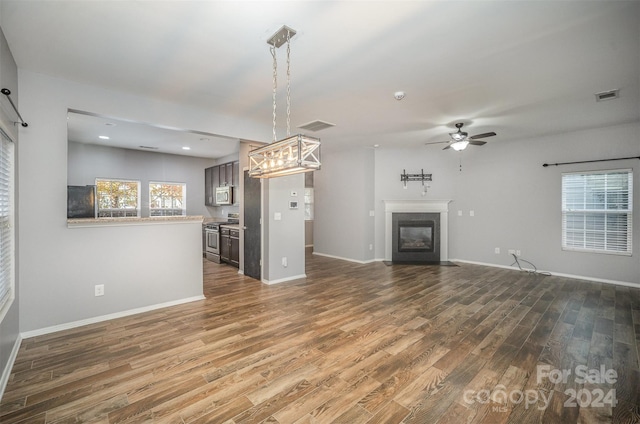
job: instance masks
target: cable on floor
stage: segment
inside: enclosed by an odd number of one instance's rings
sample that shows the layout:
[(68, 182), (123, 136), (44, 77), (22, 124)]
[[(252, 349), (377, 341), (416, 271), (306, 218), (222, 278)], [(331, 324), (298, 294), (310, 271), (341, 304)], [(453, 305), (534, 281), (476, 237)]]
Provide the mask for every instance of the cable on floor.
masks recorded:
[[(536, 274), (540, 275), (551, 276), (552, 274), (548, 272), (539, 272), (534, 264), (524, 259), (520, 258), (515, 254), (511, 254), (513, 255), (515, 261), (510, 265), (512, 266), (517, 265), (520, 271), (529, 273), (530, 274)], [(534, 268), (532, 269), (526, 269), (522, 267), (520, 263), (521, 261), (526, 263), (532, 266)]]

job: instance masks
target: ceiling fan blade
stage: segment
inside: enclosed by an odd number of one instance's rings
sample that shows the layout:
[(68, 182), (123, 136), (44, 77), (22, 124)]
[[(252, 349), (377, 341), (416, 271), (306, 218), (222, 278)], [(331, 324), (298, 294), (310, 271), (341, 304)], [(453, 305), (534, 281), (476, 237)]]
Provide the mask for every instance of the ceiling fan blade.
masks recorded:
[(487, 143), (486, 141), (476, 140), (470, 140), (469, 143), (471, 145), (481, 146)]
[(494, 132), (489, 132), (485, 133), (479, 134), (469, 137), (472, 140), (489, 137), (494, 136), (497, 134)]
[(444, 150), (449, 149), (451, 146), (452, 145), (447, 145), (447, 146), (442, 149)]
[(449, 141), (440, 141), (436, 142), (428, 142), (424, 143), (425, 145), (440, 144), (445, 143), (449, 143)]

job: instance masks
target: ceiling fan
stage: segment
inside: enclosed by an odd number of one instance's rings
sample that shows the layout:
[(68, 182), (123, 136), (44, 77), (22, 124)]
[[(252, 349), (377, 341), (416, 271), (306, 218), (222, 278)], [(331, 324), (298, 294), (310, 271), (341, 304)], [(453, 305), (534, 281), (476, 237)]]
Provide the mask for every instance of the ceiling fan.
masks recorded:
[(485, 144), (487, 142), (479, 139), (495, 136), (497, 134), (494, 132), (490, 132), (474, 135), (469, 137), (467, 132), (463, 132), (461, 129), (464, 124), (462, 123), (456, 123), (455, 126), (459, 131), (453, 133), (449, 133), (451, 139), (450, 141), (446, 141), (430, 143), (425, 144), (432, 144), (449, 143), (443, 150), (447, 149), (452, 148), (457, 151), (464, 150), (469, 144), (474, 145), (480, 146)]

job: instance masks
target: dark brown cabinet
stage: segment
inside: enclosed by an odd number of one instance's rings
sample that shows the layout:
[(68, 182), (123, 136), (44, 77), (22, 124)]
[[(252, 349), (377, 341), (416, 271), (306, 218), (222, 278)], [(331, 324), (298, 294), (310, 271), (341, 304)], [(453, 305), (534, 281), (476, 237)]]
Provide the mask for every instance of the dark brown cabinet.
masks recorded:
[(219, 206), (216, 202), (215, 193), (216, 188), (222, 186), (232, 186), (234, 191), (233, 203), (237, 204), (235, 193), (239, 185), (239, 176), (240, 172), (239, 165), (239, 161), (236, 161), (210, 167), (205, 169), (205, 205), (210, 206)]
[(210, 206), (214, 206), (215, 198), (215, 189), (213, 183), (213, 172), (215, 167), (205, 168), (205, 205)]
[(239, 267), (239, 229), (232, 229), (230, 232), (229, 243), (230, 241), (230, 250), (229, 263), (235, 267)]
[(220, 257), (221, 261), (226, 262), (230, 262), (230, 229), (225, 227), (220, 226)]
[(239, 229), (222, 226), (220, 228), (220, 258), (222, 262), (225, 262), (236, 267), (239, 267)]

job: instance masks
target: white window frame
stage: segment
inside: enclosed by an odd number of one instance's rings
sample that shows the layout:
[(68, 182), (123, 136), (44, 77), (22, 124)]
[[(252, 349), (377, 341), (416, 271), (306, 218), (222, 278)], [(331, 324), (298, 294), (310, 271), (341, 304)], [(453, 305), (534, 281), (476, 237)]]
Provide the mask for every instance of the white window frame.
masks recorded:
[[(562, 174), (562, 250), (632, 256), (633, 188), (633, 169), (615, 169), (592, 171), (570, 172)], [(610, 186), (613, 175), (626, 174), (627, 190), (620, 191)], [(613, 202), (609, 203), (609, 194), (615, 195), (619, 193), (626, 197), (626, 201)], [(619, 229), (615, 228), (617, 223), (625, 222)], [(584, 196), (576, 202), (575, 197), (580, 195)], [(625, 215), (626, 219), (620, 219), (620, 215)], [(596, 199), (596, 197), (602, 198), (602, 202)], [(569, 200), (573, 196), (575, 200)], [(626, 208), (622, 207), (626, 202)]]
[[(175, 182), (157, 181), (150, 181), (148, 186), (149, 200), (149, 216), (153, 218), (156, 217), (161, 218), (165, 216), (186, 216), (186, 205), (187, 187), (186, 183)], [(176, 208), (152, 208), (151, 189), (151, 185), (159, 185), (178, 186), (182, 186), (182, 206), (180, 214), (176, 214), (166, 215), (167, 214), (154, 215), (154, 211), (159, 210), (169, 210), (176, 211)]]
[(0, 321), (1, 323), (15, 300), (15, 146), (12, 139), (0, 128), (1, 147), (0, 158), (0, 236), (0, 271)]
[[(122, 208), (116, 208), (100, 209), (100, 195), (98, 187), (98, 182), (102, 181), (115, 182), (137, 183), (137, 195), (135, 213), (135, 217), (141, 217), (141, 182), (138, 180), (127, 179), (109, 178), (95, 178), (96, 189), (96, 193), (97, 211), (98, 217), (101, 217), (101, 213), (110, 213), (112, 218), (114, 213), (116, 214), (115, 218), (122, 217), (133, 217), (134, 215), (126, 214), (133, 211), (132, 209)], [(124, 215), (118, 217), (122, 212)]]
[(305, 187), (304, 197), (305, 215), (305, 221), (310, 221), (314, 220), (314, 187)]

